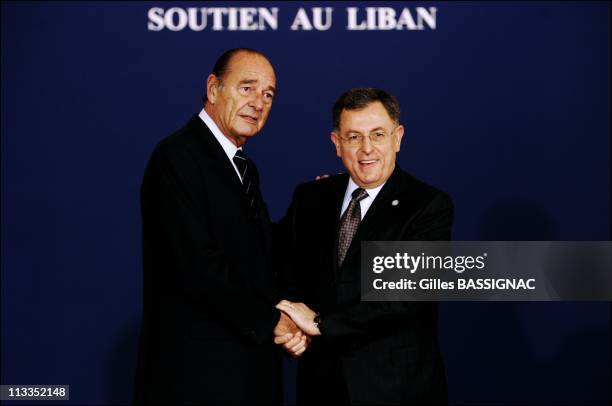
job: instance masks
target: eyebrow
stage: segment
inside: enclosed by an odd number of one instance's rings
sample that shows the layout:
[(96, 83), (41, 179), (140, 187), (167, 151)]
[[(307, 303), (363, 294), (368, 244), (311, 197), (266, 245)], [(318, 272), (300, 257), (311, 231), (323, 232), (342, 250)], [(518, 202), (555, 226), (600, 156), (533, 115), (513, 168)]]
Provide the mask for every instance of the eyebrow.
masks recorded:
[[(252, 84), (260, 82), (257, 80), (259, 79), (242, 79), (238, 84), (238, 86), (245, 84)], [(270, 90), (274, 92), (276, 92), (276, 88), (275, 87), (270, 85), (264, 90)]]
[[(382, 127), (380, 126), (373, 129), (369, 130), (369, 133), (377, 131), (382, 131), (386, 132), (386, 130)], [(347, 133), (350, 134), (362, 134), (360, 131), (356, 130), (348, 130)]]

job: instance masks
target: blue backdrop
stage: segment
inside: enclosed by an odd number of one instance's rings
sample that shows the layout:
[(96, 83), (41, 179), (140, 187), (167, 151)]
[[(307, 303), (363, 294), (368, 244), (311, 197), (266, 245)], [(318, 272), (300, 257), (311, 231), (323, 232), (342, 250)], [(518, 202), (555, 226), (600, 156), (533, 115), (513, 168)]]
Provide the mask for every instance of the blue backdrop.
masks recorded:
[[(294, 186), (319, 174), (343, 171), (329, 138), (332, 104), (340, 93), (352, 87), (371, 86), (387, 89), (399, 98), (406, 132), (398, 163), (412, 174), (452, 194), (456, 208), (454, 240), (610, 240), (610, 3), (466, 3), (266, 3), (262, 2), (180, 3), (52, 3), (2, 2), (1, 114), (2, 384), (71, 384), (71, 404), (125, 402), (130, 399), (136, 356), (142, 294), (139, 188), (145, 164), (154, 145), (200, 110), (205, 80), (217, 56), (230, 47), (245, 46), (263, 50), (275, 65), (279, 88), (267, 126), (246, 147), (261, 172), (263, 192), (274, 220), (283, 216)], [(447, 366), (450, 402), (610, 403), (610, 303), (444, 303), (441, 307), (441, 339)], [(215, 7), (278, 7), (278, 28), (261, 31), (168, 30), (148, 31), (148, 10), (153, 7)], [(435, 29), (425, 25), (423, 30), (347, 31), (346, 7), (359, 7), (362, 20), (367, 5), (415, 11), (415, 7), (437, 7)], [(291, 31), (291, 24), (300, 7), (310, 14), (313, 7), (334, 7), (333, 23), (327, 31)], [(286, 400), (293, 399), (293, 364), (287, 364)]]

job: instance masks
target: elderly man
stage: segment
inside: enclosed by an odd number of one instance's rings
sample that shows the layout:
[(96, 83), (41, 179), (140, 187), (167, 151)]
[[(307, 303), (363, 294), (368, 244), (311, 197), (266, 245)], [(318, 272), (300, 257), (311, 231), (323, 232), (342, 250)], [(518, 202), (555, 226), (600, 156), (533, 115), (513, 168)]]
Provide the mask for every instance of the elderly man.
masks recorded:
[(360, 302), (360, 241), (450, 240), (453, 215), (452, 203), (448, 195), (416, 179), (399, 168), (395, 161), (405, 129), (400, 123), (400, 108), (395, 98), (381, 89), (352, 89), (339, 98), (333, 108), (333, 131), (330, 136), (348, 173), (304, 184), (296, 188), (290, 208), (281, 223), (289, 284), (286, 294), (289, 300), (282, 300), (276, 307), (287, 313), (301, 329), (313, 338), (308, 348), (290, 333), (277, 335), (274, 341), (295, 356), (299, 356), (297, 398), (299, 404), (321, 403), (342, 404), (439, 404), (447, 402), (445, 373), (437, 339), (437, 308), (434, 302)]
[(274, 276), (269, 266), (270, 224), (266, 206), (260, 193), (257, 167), (244, 155), (243, 144), (260, 131), (266, 122), (274, 98), (276, 79), (272, 65), (262, 53), (249, 49), (233, 49), (220, 56), (207, 80), (204, 108), (180, 130), (160, 142), (155, 149), (146, 168), (141, 191), (144, 269), (144, 309), (135, 397), (135, 402), (145, 404), (230, 404), (244, 403), (267, 404), (280, 402), (280, 367), (277, 348), (273, 344), (273, 334), (300, 333), (292, 321), (273, 307), (276, 302)]

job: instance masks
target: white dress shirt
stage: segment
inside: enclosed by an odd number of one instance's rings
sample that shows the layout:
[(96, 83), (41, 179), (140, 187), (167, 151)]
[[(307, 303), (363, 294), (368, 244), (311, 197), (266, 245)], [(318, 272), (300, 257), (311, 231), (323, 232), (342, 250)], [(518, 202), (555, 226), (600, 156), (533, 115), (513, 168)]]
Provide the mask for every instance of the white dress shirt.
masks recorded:
[(220, 144), (225, 152), (235, 171), (237, 175), (242, 183), (242, 180), (239, 171), (234, 162), (233, 159), (238, 149), (242, 150), (242, 147), (238, 147), (234, 144), (226, 137), (221, 132), (216, 124), (203, 108), (198, 115), (200, 118), (209, 129)]
[[(373, 202), (376, 197), (386, 182), (376, 187), (369, 189), (363, 189), (367, 192), (368, 196), (364, 198), (360, 201), (361, 219), (363, 219)], [(352, 198), (352, 194), (355, 189), (360, 188), (349, 176), (349, 181), (346, 190), (340, 214), (341, 217), (346, 210)]]

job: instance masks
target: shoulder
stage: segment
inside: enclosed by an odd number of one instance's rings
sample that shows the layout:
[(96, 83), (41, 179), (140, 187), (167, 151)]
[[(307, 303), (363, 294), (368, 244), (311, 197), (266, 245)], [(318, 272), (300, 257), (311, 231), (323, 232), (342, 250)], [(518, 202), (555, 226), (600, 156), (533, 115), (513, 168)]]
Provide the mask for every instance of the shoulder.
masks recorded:
[(185, 125), (170, 135), (159, 141), (152, 151), (150, 161), (167, 160), (178, 164), (185, 163), (184, 161), (200, 160), (201, 155), (206, 151), (206, 136), (209, 131), (197, 115), (191, 118)]
[(159, 141), (153, 150), (148, 161), (145, 173), (168, 173), (174, 176), (182, 176), (202, 171), (203, 163), (207, 161), (207, 156), (209, 149), (206, 145), (206, 132), (208, 131), (206, 127), (196, 115), (182, 127), (170, 135)]
[(397, 194), (423, 206), (427, 206), (431, 204), (437, 205), (448, 206), (452, 207), (453, 205), (451, 196), (444, 191), (417, 178), (405, 171), (397, 167), (393, 177), (393, 181), (397, 190)]
[(409, 203), (408, 207), (412, 210), (422, 209), (428, 207), (450, 208), (452, 210), (453, 204), (452, 199), (448, 193), (417, 178), (405, 171), (397, 167), (388, 181), (389, 187), (392, 191), (390, 198), (402, 200)]
[(403, 230), (402, 239), (407, 240), (420, 240), (424, 241), (447, 240), (451, 239), (451, 229), (454, 219), (454, 209), (452, 200), (449, 194), (404, 172), (398, 181), (399, 186), (395, 195), (391, 198), (398, 201), (394, 205), (396, 219), (403, 218), (407, 229)]
[(166, 153), (171, 154), (177, 151), (188, 149), (196, 151), (201, 146), (203, 135), (205, 135), (208, 130), (204, 124), (197, 116), (194, 116), (182, 127), (170, 135), (158, 142), (154, 149), (154, 153)]
[(294, 198), (307, 199), (321, 199), (331, 194), (335, 194), (340, 190), (345, 190), (348, 180), (348, 174), (340, 174), (331, 176), (318, 180), (311, 181), (300, 184), (295, 188), (294, 194)]

